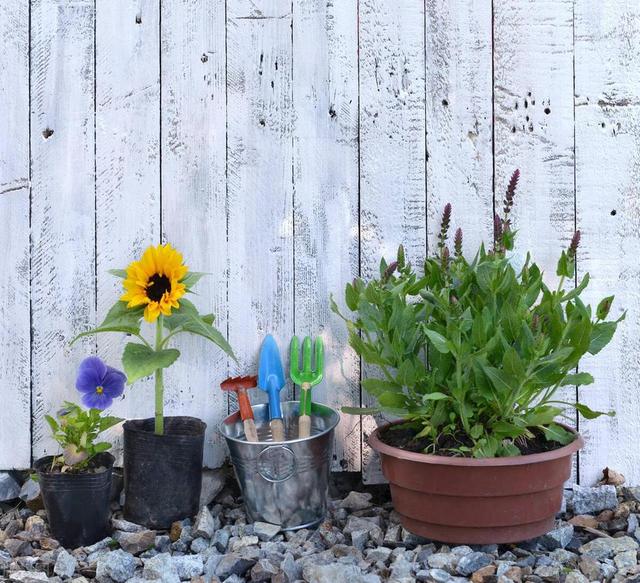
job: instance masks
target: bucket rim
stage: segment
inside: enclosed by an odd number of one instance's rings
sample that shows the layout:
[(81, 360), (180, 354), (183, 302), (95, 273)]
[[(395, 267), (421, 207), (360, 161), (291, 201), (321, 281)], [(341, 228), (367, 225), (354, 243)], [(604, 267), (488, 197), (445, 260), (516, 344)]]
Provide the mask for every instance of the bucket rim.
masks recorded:
[[(227, 435), (223, 430), (224, 426), (240, 421), (240, 412), (236, 411), (227, 416), (224, 420), (217, 425), (216, 429), (226, 440), (245, 445), (263, 447), (267, 446), (300, 443), (315, 439), (332, 432), (340, 422), (340, 415), (338, 411), (327, 405), (313, 402), (312, 405), (312, 413), (314, 409), (323, 409), (330, 413), (331, 419), (330, 425), (322, 431), (304, 438), (299, 438), (280, 441), (265, 441), (253, 442)], [(268, 408), (268, 403), (261, 403), (251, 406), (255, 414), (257, 409)], [(299, 405), (299, 401), (290, 400), (284, 401), (280, 405)]]

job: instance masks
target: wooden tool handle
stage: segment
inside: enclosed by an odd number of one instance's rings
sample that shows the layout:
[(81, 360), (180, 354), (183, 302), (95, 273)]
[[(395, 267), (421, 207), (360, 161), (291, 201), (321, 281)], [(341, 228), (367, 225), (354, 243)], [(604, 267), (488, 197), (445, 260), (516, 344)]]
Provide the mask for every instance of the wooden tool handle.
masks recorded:
[(282, 419), (277, 418), (270, 421), (270, 426), (271, 428), (273, 441), (279, 442), (280, 441), (285, 441), (284, 426)]
[(243, 422), (246, 440), (249, 442), (257, 442), (259, 441), (256, 427), (253, 419), (245, 419)]
[(299, 433), (298, 438), (305, 438), (310, 436), (311, 426), (311, 420), (310, 416), (305, 414), (299, 417)]

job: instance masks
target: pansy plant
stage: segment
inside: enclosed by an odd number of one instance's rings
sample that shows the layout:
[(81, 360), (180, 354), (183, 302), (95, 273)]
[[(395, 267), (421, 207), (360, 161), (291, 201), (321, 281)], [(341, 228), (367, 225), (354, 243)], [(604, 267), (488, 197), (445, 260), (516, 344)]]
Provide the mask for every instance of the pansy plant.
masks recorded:
[(63, 408), (58, 411), (55, 418), (49, 415), (44, 416), (55, 438), (62, 450), (62, 454), (53, 457), (52, 468), (58, 466), (62, 472), (85, 470), (95, 456), (110, 449), (112, 444), (104, 441), (100, 442), (96, 441), (101, 433), (122, 421), (120, 418), (101, 414), (104, 410), (111, 406), (113, 400), (123, 394), (126, 377), (121, 371), (107, 365), (97, 357), (87, 357), (80, 365), (76, 381), (76, 388), (82, 395), (82, 402), (89, 410), (84, 410), (77, 403), (65, 402)]
[[(188, 333), (202, 336), (225, 351), (230, 356), (234, 358), (233, 351), (223, 335), (213, 326), (214, 314), (201, 315), (193, 303), (184, 297), (205, 274), (198, 272), (190, 272), (180, 253), (169, 244), (148, 247), (139, 260), (131, 262), (125, 270), (110, 270), (111, 274), (123, 280), (124, 293), (109, 311), (103, 322), (96, 328), (86, 331), (77, 337), (104, 332), (119, 332), (135, 337), (136, 341), (127, 343), (122, 356), (122, 361), (129, 385), (146, 376), (155, 375), (155, 433), (164, 434), (164, 393), (163, 370), (173, 364), (181, 354), (178, 350), (169, 346), (170, 340), (180, 333)], [(153, 341), (146, 340), (142, 332), (142, 320), (156, 325)]]

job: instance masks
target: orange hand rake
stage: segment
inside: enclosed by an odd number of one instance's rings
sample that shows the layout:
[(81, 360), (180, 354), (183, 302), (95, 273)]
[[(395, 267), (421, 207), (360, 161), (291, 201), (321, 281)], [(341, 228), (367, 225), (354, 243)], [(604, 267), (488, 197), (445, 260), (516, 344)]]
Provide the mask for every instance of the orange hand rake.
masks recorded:
[(237, 395), (240, 414), (244, 427), (246, 439), (250, 442), (257, 442), (259, 441), (255, 424), (253, 412), (247, 392), (247, 389), (253, 388), (257, 386), (257, 376), (241, 376), (239, 377), (231, 377), (222, 382), (220, 386), (223, 391), (234, 391)]

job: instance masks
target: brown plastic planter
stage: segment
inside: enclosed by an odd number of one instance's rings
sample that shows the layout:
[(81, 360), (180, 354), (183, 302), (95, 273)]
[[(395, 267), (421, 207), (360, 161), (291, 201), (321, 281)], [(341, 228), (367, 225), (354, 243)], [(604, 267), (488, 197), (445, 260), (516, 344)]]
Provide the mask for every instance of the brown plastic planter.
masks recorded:
[(485, 544), (518, 542), (541, 535), (553, 528), (555, 516), (561, 506), (564, 482), (571, 476), (571, 456), (585, 444), (579, 434), (572, 443), (552, 451), (524, 456), (480, 459), (447, 457), (409, 452), (383, 443), (379, 438), (379, 433), (386, 425), (375, 431), (369, 438), (369, 445), (380, 454), (383, 472), (390, 484), (393, 503), (404, 527), (412, 533), (434, 540), (451, 543)]

